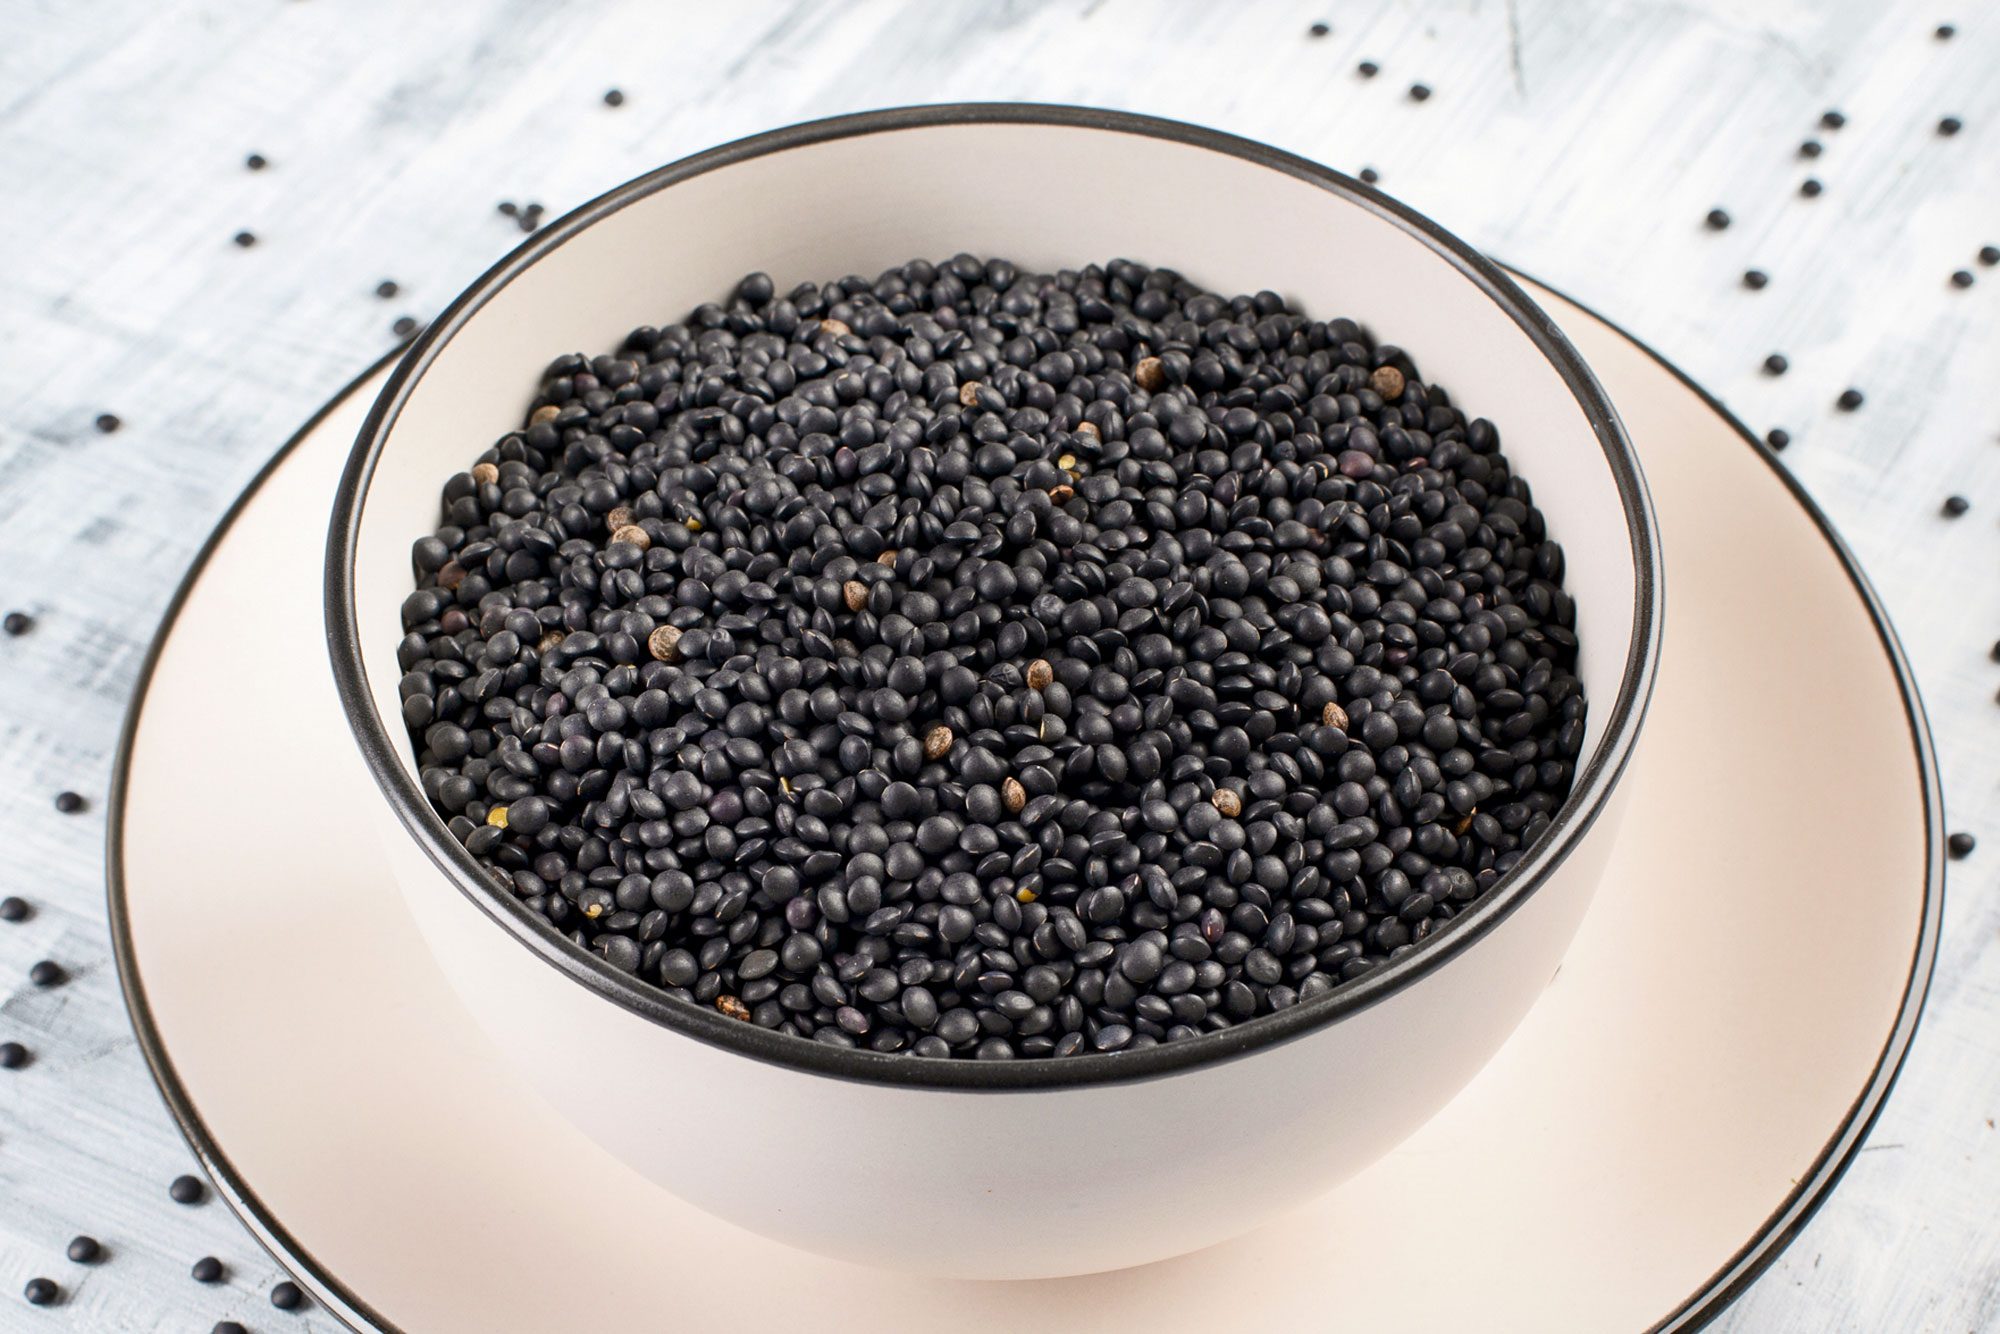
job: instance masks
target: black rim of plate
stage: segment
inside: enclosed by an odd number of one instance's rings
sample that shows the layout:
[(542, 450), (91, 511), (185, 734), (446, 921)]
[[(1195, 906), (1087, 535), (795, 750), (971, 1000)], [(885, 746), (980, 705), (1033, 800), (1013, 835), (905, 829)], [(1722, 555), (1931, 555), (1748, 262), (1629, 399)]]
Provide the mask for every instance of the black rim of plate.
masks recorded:
[[(1826, 517), (1773, 453), (1722, 404), (1659, 352), (1580, 303), (1571, 302), (1642, 350), (1725, 421), (1774, 472), (1838, 559), (1875, 631), (1898, 684), (1915, 754), (1926, 828), (1925, 871), (1919, 933), (1899, 1010), (1871, 1075), (1809, 1169), (1750, 1239), (1694, 1293), (1653, 1327), (1655, 1331), (1692, 1331), (1709, 1323), (1777, 1259), (1827, 1198), (1863, 1145), (1896, 1081), (1923, 1010), (1935, 962), (1944, 896), (1942, 800), (1929, 731), (1908, 661), (1875, 592)], [(127, 917), (122, 840), (131, 758), (151, 677), (184, 603), (238, 516), (265, 482), (320, 423), (402, 354), (400, 347), (349, 383), (276, 452), (224, 513), (169, 603), (140, 670), (118, 744), (108, 801), (106, 861), (108, 917), (118, 973), (139, 1046), (170, 1114), (219, 1193), (259, 1242), (331, 1311), (352, 1329), (378, 1334), (400, 1334), (400, 1328), (371, 1307), (294, 1238), (242, 1177), (213, 1138), (181, 1082), (146, 1002)]]
[[(1182, 122), (1086, 108), (1035, 104), (955, 104), (879, 111), (810, 122), (732, 142), (655, 170), (603, 194), (553, 223), (488, 270), (419, 334), (373, 404), (339, 483), (328, 541), (325, 592), (328, 648), (342, 709), (377, 785), (408, 833), (457, 889), (524, 947), (593, 993), (674, 1032), (762, 1061), (826, 1077), (967, 1092), (1055, 1089), (1169, 1076), (1300, 1038), (1397, 993), (1457, 956), (1501, 924), (1549, 878), (1591, 828), (1627, 764), (1651, 694), (1659, 659), (1663, 573), (1655, 517), (1635, 454), (1603, 389), (1559, 329), (1499, 267), (1427, 218), (1327, 167), (1258, 143)], [(1540, 843), (1465, 911), (1409, 953), (1354, 980), (1271, 1015), (1180, 1042), (1137, 1051), (1009, 1062), (913, 1059), (802, 1041), (673, 998), (569, 942), (511, 894), (501, 893), (473, 856), (453, 838), (403, 764), (408, 737), (391, 735), (375, 710), (360, 648), (352, 570), (370, 479), (394, 422), (439, 351), (492, 297), (531, 266), (619, 209), (679, 182), (750, 159), (840, 139), (892, 131), (995, 124), (1099, 131), (1174, 142), (1250, 162), (1323, 188), (1398, 226), (1470, 279), (1550, 361), (1597, 436), (1620, 495), (1635, 573), (1632, 632), (1602, 738)]]

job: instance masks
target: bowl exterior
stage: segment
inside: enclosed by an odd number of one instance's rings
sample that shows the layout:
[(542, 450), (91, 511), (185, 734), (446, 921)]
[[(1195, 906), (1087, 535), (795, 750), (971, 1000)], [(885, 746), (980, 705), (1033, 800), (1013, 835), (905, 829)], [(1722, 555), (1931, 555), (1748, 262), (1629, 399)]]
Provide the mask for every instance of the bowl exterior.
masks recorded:
[(1620, 788), (1564, 861), (1516, 911), (1445, 968), (1357, 1013), (1251, 1055), (1135, 1082), (984, 1092), (907, 1088), (813, 1074), (752, 1060), (669, 1029), (587, 991), (495, 928), (416, 844), (384, 804), (378, 829), (395, 879), (434, 957), (480, 1026), (542, 1097), (614, 1156), (702, 1210), (764, 1236), (842, 1260), (954, 1278), (1043, 1278), (1097, 1272), (1169, 1258), (1225, 1240), (1269, 1221), (1367, 1167), (1437, 1113), (1493, 1056), (1555, 973), (1603, 873), (1624, 802)]

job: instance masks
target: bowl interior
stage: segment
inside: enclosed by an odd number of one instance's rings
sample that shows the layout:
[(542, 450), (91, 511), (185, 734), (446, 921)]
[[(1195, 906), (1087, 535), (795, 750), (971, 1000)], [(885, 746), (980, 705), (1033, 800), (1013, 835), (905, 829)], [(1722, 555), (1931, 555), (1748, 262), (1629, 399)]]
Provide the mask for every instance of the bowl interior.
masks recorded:
[(669, 170), (661, 187), (556, 223), (531, 262), (510, 260), (511, 276), (448, 331), (393, 421), (361, 500), (354, 564), (356, 627), (371, 698), (401, 764), (416, 778), (397, 699), (399, 607), (412, 587), (410, 544), (436, 526), (441, 484), (520, 422), (543, 367), (559, 353), (611, 351), (633, 326), (674, 322), (699, 302), (723, 299), (744, 272), (768, 270), (782, 292), (797, 282), (875, 273), (918, 256), (941, 259), (962, 249), (1044, 271), (1125, 257), (1173, 268), (1223, 295), (1272, 288), (1315, 317), (1348, 316), (1411, 353), (1425, 379), (1441, 383), (1468, 413), (1489, 418), (1571, 557), (1566, 581), (1578, 604), (1579, 672), (1592, 699), (1584, 761), (1600, 748), (1634, 641), (1641, 568), (1612, 464), (1583, 404), (1547, 355), (1469, 267), (1358, 187), (1346, 194), (1270, 161), (1125, 128), (1063, 123), (969, 121), (909, 125), (805, 142), (686, 174)]

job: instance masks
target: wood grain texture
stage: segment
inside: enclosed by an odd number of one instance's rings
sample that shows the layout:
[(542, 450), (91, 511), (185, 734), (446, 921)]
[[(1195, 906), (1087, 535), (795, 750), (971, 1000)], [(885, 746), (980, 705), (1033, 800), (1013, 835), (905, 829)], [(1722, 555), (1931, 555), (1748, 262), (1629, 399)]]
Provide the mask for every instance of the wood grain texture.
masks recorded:
[[(1931, 1006), (1895, 1096), (1846, 1182), (1788, 1253), (1719, 1323), (1730, 1331), (2000, 1329), (2000, 896), (2000, 749), (1994, 742), (2000, 539), (2000, 271), (1973, 261), (2000, 227), (2000, 12), (1854, 0), (1571, 5), (1557, 0), (1231, 4), (1146, 0), (679, 4), (162, 0), (10, 0), (0, 23), (0, 602), (40, 618), (32, 635), (0, 641), (0, 817), (11, 836), (0, 888), (37, 904), (32, 920), (0, 929), (0, 1036), (32, 1047), (35, 1064), (0, 1076), (0, 1330), (188, 1331), (231, 1316), (256, 1329), (330, 1330), (325, 1313), (280, 1314), (264, 1298), (278, 1272), (219, 1205), (173, 1206), (165, 1183), (191, 1164), (135, 1052), (111, 967), (102, 909), (101, 803), (121, 712), (159, 612), (215, 517), (293, 427), (389, 344), (393, 317), (429, 314), (521, 237), (494, 202), (541, 200), (554, 215), (646, 168), (735, 136), (810, 117), (899, 103), (992, 98), (1083, 102), (1203, 121), (1357, 171), (1493, 253), (1597, 308), (1672, 358), (1757, 428), (1789, 428), (1788, 464), (1829, 512), (1883, 593), (1917, 668), (1936, 731), (1953, 825), (1989, 837), (1953, 874)], [(59, 1280), (65, 1303), (35, 1312), (17, 1294), (33, 1273)], [(225, 1288), (192, 1284), (188, 1264), (212, 1252), (233, 1267)], [(104, 1241), (108, 1259), (86, 1269), (61, 1255), (80, 1230)], [(50, 992), (26, 985), (29, 964), (57, 958), (73, 980)], [(93, 798), (86, 815), (58, 816), (50, 798), (65, 787)], [(1869, 395), (1857, 414), (1831, 408), (1849, 383)], [(319, 544), (324, 517), (299, 515), (298, 541)], [(1951, 492), (1973, 501), (1964, 519), (1938, 517)], [(1715, 204), (1736, 218), (1724, 233), (1700, 224)], [(1771, 350), (1791, 358), (1782, 379), (1758, 370)], [(1772, 275), (1761, 293), (1737, 281), (1753, 265)], [(1822, 132), (1817, 117), (1837, 105), (1847, 126)], [(1808, 135), (1826, 144), (1816, 162), (1795, 156)], [(109, 436), (91, 426), (107, 410), (126, 422)], [(1962, 266), (1980, 278), (1964, 292), (1946, 282)]]

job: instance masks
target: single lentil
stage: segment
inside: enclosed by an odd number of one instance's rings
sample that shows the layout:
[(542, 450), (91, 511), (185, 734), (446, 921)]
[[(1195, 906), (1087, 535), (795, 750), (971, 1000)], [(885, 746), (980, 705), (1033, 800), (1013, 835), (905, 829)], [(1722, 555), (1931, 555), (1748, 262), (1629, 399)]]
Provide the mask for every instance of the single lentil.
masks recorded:
[(226, 1272), (224, 1264), (215, 1256), (210, 1255), (198, 1258), (191, 1267), (190, 1274), (194, 1281), (205, 1284), (213, 1284), (222, 1281)]
[(185, 1205), (195, 1205), (204, 1201), (207, 1193), (205, 1184), (199, 1179), (191, 1175), (184, 1174), (176, 1177), (169, 1185), (169, 1196), (174, 1202)]
[(34, 626), (34, 618), (28, 613), (16, 610), (6, 613), (4, 621), (0, 621), (0, 626), (8, 636), (17, 637), (27, 634)]
[(291, 1280), (282, 1280), (274, 1285), (269, 1295), (270, 1303), (279, 1310), (289, 1311), (300, 1309), (306, 1304), (305, 1293)]
[(1379, 173), (1373, 167), (1363, 167), (1359, 173), (1359, 178), (1363, 183), (1372, 185), (1378, 183), (1380, 179)]
[[(417, 587), (403, 607), (402, 694), (425, 792), (456, 838), (556, 933), (678, 999), (799, 1038), (887, 1053), (997, 1060), (1140, 1049), (1244, 1023), (1354, 979), (1412, 948), (1488, 890), (1548, 829), (1574, 775), (1585, 713), (1563, 557), (1489, 422), (1471, 417), (1352, 321), (1308, 319), (1271, 292), (1226, 298), (1127, 260), (1046, 275), (961, 255), (779, 292), (761, 273), (677, 322), (635, 330), (614, 353), (558, 357), (522, 421), (485, 455), (494, 472), (447, 481), (438, 531), (412, 548)], [(615, 540), (621, 506), (650, 544)]]
[(1320, 21), (1310, 24), (1308, 31), (1309, 36), (1315, 38), (1323, 38), (1331, 33), (1331, 27), (1327, 22)]
[(1951, 495), (1946, 498), (1941, 507), (1942, 514), (1947, 517), (1959, 517), (1966, 513), (1970, 507), (1969, 499), (1961, 495)]
[(1731, 216), (1724, 210), (1718, 207), (1710, 210), (1706, 215), (1704, 220), (1707, 227), (1713, 230), (1724, 230), (1731, 224)]
[(60, 1289), (54, 1281), (44, 1277), (31, 1277), (24, 1286), (23, 1296), (30, 1305), (45, 1306), (55, 1303), (60, 1295)]
[(1769, 279), (1766, 273), (1757, 269), (1751, 269), (1745, 271), (1742, 277), (1742, 285), (1751, 290), (1761, 290), (1768, 285)]
[(1789, 364), (1787, 358), (1778, 353), (1772, 353), (1765, 358), (1762, 364), (1763, 371), (1772, 376), (1780, 376), (1788, 370)]
[(87, 1235), (78, 1235), (69, 1242), (66, 1253), (71, 1262), (82, 1264), (92, 1264), (98, 1261), (102, 1254), (101, 1244), (94, 1238)]
[(1823, 184), (1817, 178), (1807, 177), (1800, 183), (1799, 192), (1804, 198), (1815, 198), (1823, 192)]
[(1378, 73), (1380, 68), (1378, 64), (1371, 60), (1363, 60), (1357, 66), (1357, 73), (1364, 78), (1373, 78)]
[(31, 909), (27, 901), (17, 896), (10, 895), (0, 899), (0, 921), (18, 923), (28, 918), (31, 914)]
[(613, 87), (605, 92), (602, 99), (606, 106), (616, 108), (622, 106), (626, 100), (625, 95), (622, 91)]
[(1968, 288), (1974, 284), (1975, 278), (1970, 270), (1960, 269), (1953, 272), (1950, 276), (1950, 281), (1952, 285), (1961, 289)]
[(1942, 41), (1951, 39), (1955, 34), (1956, 30), (1953, 24), (1939, 24), (1934, 31), (1934, 37), (1938, 40)]
[(375, 294), (382, 299), (392, 299), (400, 294), (400, 286), (396, 281), (384, 279), (375, 287)]
[(1836, 406), (1843, 411), (1855, 411), (1864, 404), (1865, 397), (1862, 391), (1857, 388), (1850, 387), (1842, 391), (1836, 400)]
[(66, 814), (81, 813), (88, 803), (81, 795), (73, 791), (64, 791), (57, 794), (54, 804), (57, 811)]
[(243, 230), (236, 233), (232, 239), (234, 244), (240, 248), (250, 248), (256, 244), (257, 238), (255, 234), (247, 230)]
[(219, 1321), (212, 1327), (211, 1334), (248, 1334), (247, 1328), (237, 1321), (229, 1319)]
[(418, 327), (418, 323), (413, 317), (405, 315), (397, 318), (391, 325), (392, 332), (396, 337), (405, 338), (415, 333)]
[(1791, 438), (1787, 430), (1773, 427), (1766, 434), (1765, 441), (1769, 448), (1775, 452), (1781, 452), (1790, 444)]
[(1948, 855), (1954, 859), (1962, 859), (1970, 854), (1976, 847), (1975, 836), (1967, 832), (1955, 832), (1948, 837), (1947, 844)]
[(1838, 130), (1845, 125), (1846, 119), (1843, 113), (1837, 110), (1829, 109), (1821, 115), (1819, 123), (1822, 127), (1831, 130)]
[(260, 171), (268, 167), (268, 159), (258, 153), (252, 152), (246, 156), (244, 165), (247, 169), (253, 171)]
[(1798, 151), (1800, 157), (1811, 159), (1819, 157), (1823, 151), (1823, 147), (1817, 139), (1806, 139), (1800, 145)]
[(1957, 116), (1947, 116), (1940, 119), (1935, 130), (1940, 136), (1947, 137), (1956, 135), (1962, 128), (1962, 122)]
[(2000, 246), (1990, 245), (1983, 245), (1978, 253), (1978, 259), (1981, 264), (1989, 267), (2000, 263)]
[(122, 425), (122, 420), (116, 415), (108, 412), (99, 414), (94, 420), (95, 427), (101, 433), (108, 434), (116, 432)]
[(1410, 100), (1421, 103), (1430, 97), (1432, 91), (1428, 86), (1421, 83), (1417, 83), (1410, 86), (1408, 93)]
[(0, 1068), (15, 1069), (24, 1067), (30, 1061), (30, 1054), (23, 1044), (10, 1040), (0, 1043)]
[(30, 967), (28, 975), (30, 982), (38, 988), (51, 988), (61, 984), (68, 977), (65, 971), (57, 962), (45, 959), (36, 962)]

